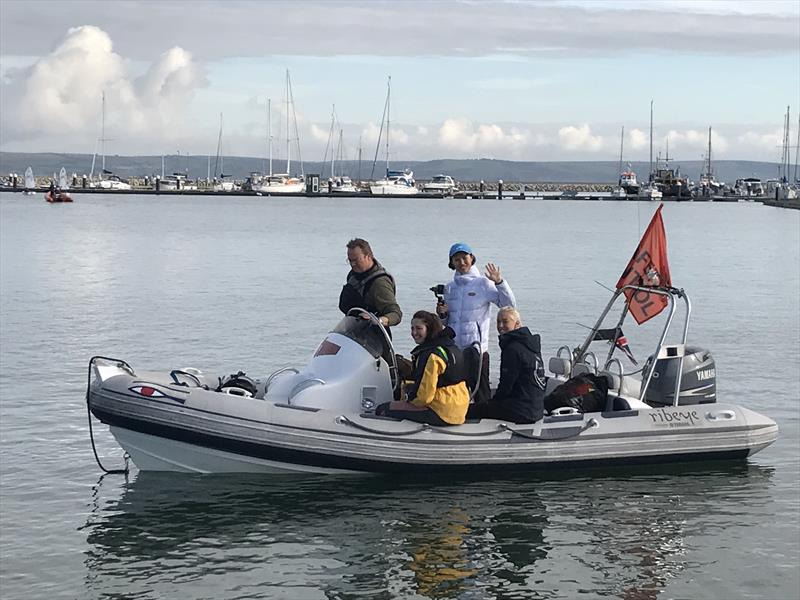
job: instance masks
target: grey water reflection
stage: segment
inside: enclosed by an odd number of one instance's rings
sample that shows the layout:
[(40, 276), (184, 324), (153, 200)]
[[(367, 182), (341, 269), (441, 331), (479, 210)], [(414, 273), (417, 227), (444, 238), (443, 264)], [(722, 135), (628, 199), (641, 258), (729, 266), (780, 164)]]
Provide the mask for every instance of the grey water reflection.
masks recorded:
[(492, 481), (464, 479), (443, 481), (380, 477), (360, 478), (177, 477), (143, 472), (121, 486), (119, 496), (109, 478), (97, 483), (87, 524), (86, 587), (92, 598), (173, 598), (185, 582), (208, 598), (563, 598), (608, 596), (633, 600), (653, 600), (683, 569), (698, 567), (689, 556), (693, 537), (740, 522), (742, 513), (762, 501), (772, 478), (772, 470), (744, 463), (693, 470), (645, 471), (626, 475), (564, 477), (545, 481), (521, 477)]

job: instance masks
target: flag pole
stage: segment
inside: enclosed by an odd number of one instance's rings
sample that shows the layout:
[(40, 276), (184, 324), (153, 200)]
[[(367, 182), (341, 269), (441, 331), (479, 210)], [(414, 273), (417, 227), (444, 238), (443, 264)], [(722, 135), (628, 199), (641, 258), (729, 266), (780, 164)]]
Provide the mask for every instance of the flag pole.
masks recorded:
[[(582, 345), (573, 352), (573, 362), (576, 363), (583, 358), (596, 333), (600, 327), (616, 301), (622, 290), (615, 290), (612, 297), (592, 328)], [(626, 303), (626, 308), (623, 314), (623, 319), (627, 312), (627, 301)]]
[(622, 329), (622, 325), (628, 313), (629, 302), (626, 297), (625, 304), (617, 324), (615, 328), (615, 336), (613, 340), (610, 348), (603, 368), (605, 369), (608, 364), (612, 358), (613, 354), (617, 347), (617, 340), (621, 333)]

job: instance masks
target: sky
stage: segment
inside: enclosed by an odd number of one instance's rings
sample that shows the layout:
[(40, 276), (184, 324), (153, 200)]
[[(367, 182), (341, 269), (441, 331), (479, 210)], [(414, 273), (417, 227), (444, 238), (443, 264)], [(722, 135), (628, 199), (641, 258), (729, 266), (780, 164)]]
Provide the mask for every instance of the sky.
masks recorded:
[[(377, 145), (391, 75), (390, 155), (391, 161), (472, 158), (542, 161), (561, 160), (618, 160), (624, 126), (624, 161), (649, 160), (650, 101), (654, 114), (653, 154), (700, 161), (706, 151), (710, 126), (714, 159), (780, 161), (786, 106), (790, 106), (791, 144), (796, 144), (800, 103), (800, 0), (480, 1), (269, 1), (0, 0), (0, 151), (105, 153), (109, 155), (216, 155), (218, 144), (223, 155), (267, 157), (271, 129), (273, 158), (286, 157), (286, 115), (295, 116), (302, 159), (321, 160), (342, 137), (340, 156), (353, 160), (361, 147), (363, 160), (385, 159), (385, 144)], [(294, 103), (286, 110), (287, 69)]]

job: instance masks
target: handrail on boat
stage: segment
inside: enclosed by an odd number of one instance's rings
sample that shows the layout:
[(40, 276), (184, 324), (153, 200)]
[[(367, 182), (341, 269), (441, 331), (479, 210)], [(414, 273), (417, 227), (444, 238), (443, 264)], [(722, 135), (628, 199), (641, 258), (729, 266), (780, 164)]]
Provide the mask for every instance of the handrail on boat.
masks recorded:
[[(653, 376), (656, 361), (660, 359), (679, 359), (674, 395), (673, 406), (678, 406), (683, 362), (691, 312), (691, 302), (683, 289), (671, 287), (648, 287), (630, 284), (615, 290), (613, 295), (585, 340), (575, 352), (573, 358), (576, 363), (587, 355), (588, 348), (617, 299), (628, 290), (660, 295), (666, 297), (669, 303), (670, 311), (653, 355), (654, 361), (641, 387), (639, 400), (643, 401)], [(683, 299), (686, 306), (686, 312), (680, 346), (668, 355), (662, 352), (667, 333), (672, 323), (676, 309), (675, 297)], [(626, 302), (615, 329), (620, 331), (628, 311), (628, 302)], [(610, 364), (615, 345), (612, 344), (603, 368), (605, 371)]]
[(294, 367), (288, 366), (277, 370), (271, 374), (268, 378), (265, 383), (265, 389), (264, 394), (266, 395), (270, 385), (274, 378), (283, 373), (291, 371), (295, 373), (299, 373), (299, 370)]

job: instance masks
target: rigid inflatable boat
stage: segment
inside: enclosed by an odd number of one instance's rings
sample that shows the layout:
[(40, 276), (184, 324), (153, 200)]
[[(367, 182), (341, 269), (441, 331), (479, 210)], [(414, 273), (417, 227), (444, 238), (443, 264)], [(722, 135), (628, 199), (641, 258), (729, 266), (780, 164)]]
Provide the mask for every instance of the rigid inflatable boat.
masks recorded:
[[(137, 372), (124, 360), (96, 357), (90, 359), (86, 397), (93, 445), (91, 413), (108, 426), (121, 447), (141, 470), (192, 472), (460, 472), (559, 469), (563, 468), (746, 458), (768, 446), (777, 439), (778, 427), (773, 420), (745, 407), (717, 401), (715, 360), (707, 349), (686, 345), (692, 306), (684, 290), (672, 287), (660, 205), (618, 282), (611, 299), (580, 347), (563, 346), (550, 361), (545, 406), (550, 414), (532, 425), (486, 419), (453, 426), (438, 427), (376, 415), (376, 407), (401, 395), (401, 383), (393, 343), (376, 317), (355, 308), (322, 340), (307, 365), (300, 369), (284, 368), (262, 379), (251, 379), (241, 372), (221, 378), (188, 367), (159, 372)], [(632, 358), (621, 328), (629, 314), (641, 325), (662, 312), (669, 309), (655, 349), (641, 369), (627, 374), (614, 352), (618, 349)], [(665, 342), (679, 303), (683, 304), (684, 323), (675, 343)], [(610, 329), (602, 327), (618, 300), (624, 299), (621, 314)], [(602, 361), (590, 348), (595, 341), (611, 342)], [(585, 402), (580, 389), (593, 387)]]
[[(111, 433), (140, 470), (206, 473), (233, 472), (459, 472), (523, 470), (744, 458), (767, 447), (777, 438), (778, 428), (773, 420), (745, 407), (717, 402), (714, 362), (709, 351), (686, 344), (691, 306), (683, 290), (629, 285), (618, 289), (584, 343), (573, 350), (562, 348), (549, 362), (548, 391), (580, 373), (601, 374), (609, 384), (604, 406), (594, 412), (580, 412), (575, 408), (558, 408), (535, 424), (522, 425), (489, 419), (443, 428), (374, 415), (376, 406), (393, 398), (400, 384), (392, 342), (376, 318), (364, 319), (357, 308), (327, 334), (304, 368), (284, 368), (264, 378), (252, 379), (241, 373), (221, 378), (188, 367), (159, 372), (137, 372), (124, 360), (95, 357), (89, 363), (87, 402), (91, 414), (110, 427)], [(592, 342), (609, 339), (598, 334), (613, 304), (627, 292), (654, 294), (665, 298), (670, 310), (657, 347), (640, 373), (625, 373), (621, 361), (611, 355), (621, 344), (612, 342), (607, 358), (601, 362), (589, 348)], [(664, 342), (679, 300), (685, 303), (685, 321), (680, 343), (668, 345)], [(627, 302), (615, 330), (621, 332), (621, 323), (630, 306)]]

